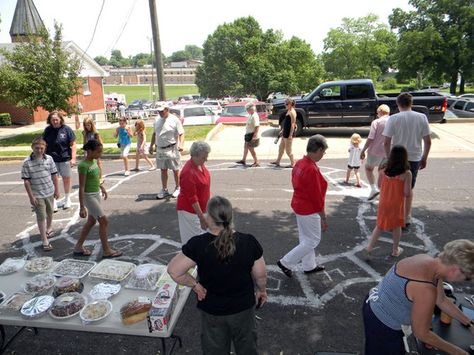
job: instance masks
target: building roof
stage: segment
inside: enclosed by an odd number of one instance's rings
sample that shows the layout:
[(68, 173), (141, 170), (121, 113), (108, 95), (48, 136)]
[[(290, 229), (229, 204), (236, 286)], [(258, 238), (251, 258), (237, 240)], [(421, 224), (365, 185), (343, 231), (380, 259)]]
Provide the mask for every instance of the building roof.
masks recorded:
[(25, 36), (29, 34), (34, 34), (38, 33), (40, 28), (44, 27), (44, 24), (32, 0), (18, 0), (17, 3), (14, 14), (11, 27), (9, 32), (11, 37), (20, 36)]

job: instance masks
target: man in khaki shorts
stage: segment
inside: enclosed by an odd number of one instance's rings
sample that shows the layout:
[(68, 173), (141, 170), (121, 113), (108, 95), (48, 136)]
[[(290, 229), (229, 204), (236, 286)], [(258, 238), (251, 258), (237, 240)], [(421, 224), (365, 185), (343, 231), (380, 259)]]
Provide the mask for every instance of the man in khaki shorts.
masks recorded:
[(374, 168), (380, 166), (385, 159), (385, 151), (384, 144), (385, 138), (382, 133), (383, 132), (390, 113), (390, 108), (384, 104), (378, 107), (377, 112), (377, 118), (372, 122), (369, 134), (365, 144), (360, 155), (361, 160), (365, 159), (365, 153), (367, 150), (367, 160), (365, 164), (365, 168), (366, 176), (370, 186), (371, 191), (368, 197), (369, 201), (375, 198), (379, 193), (374, 174)]
[[(176, 198), (179, 194), (179, 173), (181, 164), (180, 161), (180, 153), (183, 149), (184, 143), (184, 130), (179, 118), (169, 112), (169, 108), (166, 104), (158, 107), (159, 116), (155, 122), (154, 127), (154, 132), (152, 136), (149, 151), (152, 155), (156, 146), (156, 167), (161, 170), (161, 176), (162, 188), (155, 198), (159, 199), (163, 199), (169, 196)], [(175, 187), (174, 192), (170, 194), (167, 187), (168, 181), (168, 170), (172, 170), (174, 175)]]

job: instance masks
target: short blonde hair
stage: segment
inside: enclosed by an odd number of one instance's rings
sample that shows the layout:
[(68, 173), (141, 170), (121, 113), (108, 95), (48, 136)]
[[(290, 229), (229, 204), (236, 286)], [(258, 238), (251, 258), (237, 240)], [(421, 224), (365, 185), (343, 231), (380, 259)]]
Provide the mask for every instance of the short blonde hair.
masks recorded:
[(31, 144), (31, 148), (32, 148), (36, 145), (42, 145), (46, 147), (47, 145), (46, 141), (41, 137), (37, 137), (35, 138), (34, 138)]
[(362, 139), (360, 135), (361, 134), (355, 133), (353, 135), (352, 133), (351, 139), (351, 143), (353, 144), (357, 143), (360, 144), (362, 140)]
[(458, 239), (447, 243), (443, 249), (439, 256), (442, 262), (447, 265), (458, 265), (463, 273), (470, 277), (474, 274), (474, 242), (466, 239)]
[(380, 105), (377, 109), (377, 112), (380, 112), (378, 111), (388, 114), (390, 114), (390, 109), (388, 105), (384, 104)]

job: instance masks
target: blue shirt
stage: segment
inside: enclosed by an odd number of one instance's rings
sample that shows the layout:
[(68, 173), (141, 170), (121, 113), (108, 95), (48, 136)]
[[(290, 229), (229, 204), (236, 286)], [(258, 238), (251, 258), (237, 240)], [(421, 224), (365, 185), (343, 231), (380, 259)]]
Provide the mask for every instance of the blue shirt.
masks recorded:
[(131, 144), (131, 140), (127, 130), (125, 128), (119, 127), (118, 132), (118, 142), (122, 145), (127, 145)]
[(72, 156), (71, 144), (74, 142), (76, 138), (73, 130), (67, 125), (63, 125), (58, 128), (54, 128), (51, 124), (44, 129), (43, 135), (43, 139), (47, 142), (46, 154), (51, 156), (55, 162), (65, 162), (71, 160)]

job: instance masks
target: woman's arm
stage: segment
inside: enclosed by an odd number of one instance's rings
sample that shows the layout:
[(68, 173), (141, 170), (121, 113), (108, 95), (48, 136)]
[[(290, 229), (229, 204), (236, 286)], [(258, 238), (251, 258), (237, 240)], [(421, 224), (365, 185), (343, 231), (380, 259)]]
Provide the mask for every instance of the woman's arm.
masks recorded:
[(255, 261), (251, 271), (252, 276), (256, 289), (255, 295), (257, 304), (260, 307), (264, 305), (267, 301), (268, 296), (266, 290), (267, 277), (266, 266), (263, 256)]
[[(443, 312), (447, 314), (458, 321), (465, 326), (470, 324), (471, 319), (462, 312), (445, 294), (443, 287), (443, 280), (440, 279), (438, 283), (436, 304), (441, 310)], [(474, 326), (470, 326), (470, 330), (474, 335)]]
[(420, 340), (450, 354), (468, 354), (464, 350), (446, 341), (437, 335), (430, 329), (431, 325), (434, 306), (438, 298), (439, 290), (435, 290), (431, 285), (413, 282), (409, 284), (410, 290), (410, 295), (412, 296), (413, 302), (411, 317), (412, 324), (411, 324), (414, 335)]
[(71, 149), (71, 163), (70, 161), (71, 166), (75, 166), (76, 165), (77, 147), (76, 142), (77, 141), (73, 140), (70, 145)]
[(172, 259), (168, 265), (167, 270), (172, 279), (178, 284), (186, 286), (191, 287), (193, 291), (197, 294), (198, 300), (202, 300), (205, 298), (207, 291), (193, 276), (188, 273), (188, 270), (196, 266), (196, 263), (191, 259), (186, 256), (181, 252)]
[(291, 120), (291, 124), (289, 138), (291, 139), (293, 136), (294, 132), (296, 128), (296, 121), (297, 115), (295, 110), (293, 108), (291, 111), (290, 109), (289, 115)]
[(87, 212), (85, 208), (84, 201), (85, 192), (86, 174), (83, 174), (79, 173), (79, 196), (80, 212), (79, 214), (81, 218), (83, 218), (87, 217)]

